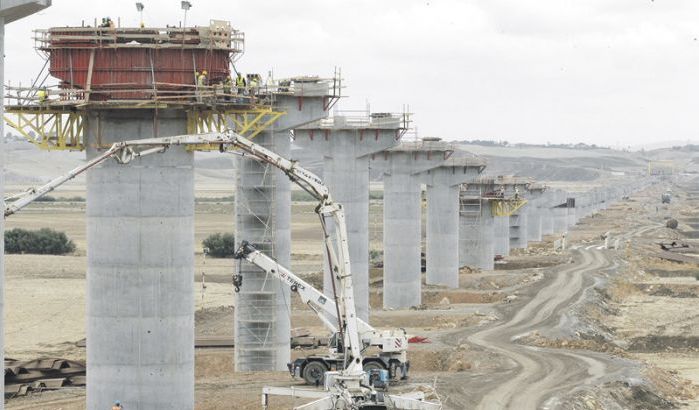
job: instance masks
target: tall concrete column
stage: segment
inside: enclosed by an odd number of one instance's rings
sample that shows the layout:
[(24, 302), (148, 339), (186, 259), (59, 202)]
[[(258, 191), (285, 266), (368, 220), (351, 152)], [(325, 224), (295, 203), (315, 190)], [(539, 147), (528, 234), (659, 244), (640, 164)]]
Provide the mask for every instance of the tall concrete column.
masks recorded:
[(516, 212), (509, 216), (509, 233), (510, 249), (524, 249), (527, 247), (528, 235), (528, 214), (527, 210), (531, 205), (526, 204)]
[(485, 162), (477, 158), (453, 157), (438, 166), (425, 172), (424, 176), (427, 187), (426, 256), (426, 283), (458, 288), (459, 284), (459, 196), (461, 183), (474, 180), (485, 168)]
[(384, 308), (407, 308), (421, 304), (421, 180), (418, 174), (436, 166), (445, 160), (452, 152), (450, 145), (440, 141), (424, 141), (412, 143), (404, 143), (373, 156), (372, 167), (383, 171), (384, 175), (384, 280), (383, 303)]
[(568, 226), (568, 222), (567, 213), (568, 212), (566, 200), (567, 196), (565, 192), (561, 190), (555, 191), (554, 200), (552, 205), (553, 217), (553, 234), (561, 234), (567, 231)]
[[(127, 409), (192, 409), (194, 405), (194, 316), (193, 284), (194, 192), (193, 155), (182, 147), (171, 147), (164, 153), (136, 159), (130, 164), (122, 165), (110, 160), (87, 172), (87, 409), (107, 408), (116, 400), (120, 400)], [(143, 109), (91, 112), (86, 121), (87, 158), (91, 159), (102, 152), (98, 147), (104, 148), (117, 141), (178, 135), (187, 133), (186, 115), (182, 112), (155, 111)]]
[(554, 220), (553, 211), (551, 207), (553, 200), (553, 191), (547, 191), (542, 197), (539, 204), (539, 211), (541, 215), (541, 235), (549, 235), (553, 234), (553, 218)]
[[(240, 291), (235, 297), (234, 324), (235, 352), (235, 371), (285, 371), (290, 358), (290, 290), (277, 279), (266, 274), (253, 265), (241, 260), (239, 269), (244, 279)], [(290, 268), (291, 240), (291, 199), (290, 182), (287, 176), (275, 168), (245, 157), (238, 157), (236, 164), (235, 237), (237, 245), (244, 239), (285, 266)], [(274, 125), (255, 137), (255, 142), (286, 158), (290, 157), (290, 129), (327, 117), (327, 102), (328, 86), (318, 82), (318, 89), (303, 96), (289, 95), (275, 95), (274, 109), (286, 113)]]
[(485, 190), (485, 184), (472, 183), (474, 184), (466, 184), (461, 193), (459, 231), (459, 250), (460, 266), (476, 267), (485, 270), (493, 270), (495, 257), (493, 220), (490, 201), (482, 197)]
[(510, 255), (510, 229), (509, 216), (496, 215), (493, 222), (494, 236), (494, 253), (503, 257)]
[(529, 205), (527, 209), (528, 216), (527, 227), (527, 240), (533, 242), (538, 242), (542, 240), (542, 229), (543, 225), (542, 221), (543, 217), (542, 206), (542, 200), (546, 187), (539, 184), (532, 184), (529, 188)]
[(576, 217), (576, 197), (570, 195), (567, 199), (567, 226), (570, 227), (574, 226), (577, 222)]
[[(353, 276), (354, 294), (358, 318), (368, 321), (370, 309), (369, 302), (369, 193), (370, 189), (369, 166), (370, 155), (384, 150), (397, 144), (402, 125), (402, 116), (397, 115), (377, 114), (364, 118), (352, 118), (337, 116), (315, 123), (294, 130), (296, 145), (317, 152), (318, 156), (323, 158), (323, 179), (335, 201), (343, 205), (346, 220), (350, 257), (350, 269)], [(332, 284), (326, 257), (324, 260), (324, 294), (332, 296)]]

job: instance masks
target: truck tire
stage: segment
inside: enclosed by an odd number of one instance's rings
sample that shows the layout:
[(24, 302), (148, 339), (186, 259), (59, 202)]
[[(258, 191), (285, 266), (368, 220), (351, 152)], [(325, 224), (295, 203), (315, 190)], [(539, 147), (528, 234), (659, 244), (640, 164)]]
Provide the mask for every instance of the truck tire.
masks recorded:
[(305, 365), (303, 370), (302, 375), (307, 384), (316, 386), (317, 385), (322, 385), (324, 381), (324, 376), (325, 372), (329, 370), (327, 366), (323, 363), (319, 361), (311, 361)]
[(368, 373), (371, 370), (377, 369), (386, 370), (386, 368), (382, 362), (376, 361), (368, 361), (363, 364), (363, 370)]

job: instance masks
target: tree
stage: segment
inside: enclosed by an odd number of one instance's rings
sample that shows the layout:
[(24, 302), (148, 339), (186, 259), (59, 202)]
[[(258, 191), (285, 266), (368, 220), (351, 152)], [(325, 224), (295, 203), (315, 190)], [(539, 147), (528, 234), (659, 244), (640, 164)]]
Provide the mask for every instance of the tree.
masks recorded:
[(208, 248), (208, 255), (218, 258), (228, 258), (233, 256), (235, 252), (235, 244), (234, 235), (231, 233), (215, 233), (204, 239), (202, 243), (204, 248)]
[(47, 228), (43, 228), (35, 231), (16, 228), (5, 232), (5, 253), (12, 254), (43, 254), (62, 255), (74, 252), (76, 247), (72, 240), (70, 240), (64, 232), (60, 232)]

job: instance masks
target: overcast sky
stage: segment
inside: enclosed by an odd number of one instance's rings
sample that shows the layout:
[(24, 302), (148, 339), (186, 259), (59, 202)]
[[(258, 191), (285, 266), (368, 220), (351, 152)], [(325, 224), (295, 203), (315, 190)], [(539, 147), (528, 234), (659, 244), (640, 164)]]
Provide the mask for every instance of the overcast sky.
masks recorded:
[[(400, 111), (405, 103), (410, 105), (420, 136), (438, 136), (447, 139), (492, 139), (535, 143), (584, 142), (613, 146), (652, 143), (664, 140), (698, 140), (699, 77), (699, 0), (422, 0), (243, 0), (217, 1), (193, 0), (187, 24), (206, 25), (211, 18), (228, 20), (246, 34), (246, 53), (236, 66), (243, 72), (266, 72), (273, 68), (276, 77), (304, 74), (331, 75), (335, 66), (341, 67), (347, 88), (341, 109), (365, 109), (368, 100), (373, 112)], [(103, 16), (120, 17), (122, 25), (138, 25), (139, 18), (133, 1), (53, 0), (53, 6), (41, 13), (6, 26), (6, 81), (28, 83), (44, 63), (32, 48), (31, 29), (88, 23)], [(145, 4), (144, 19), (147, 25), (177, 24), (183, 17), (178, 0), (141, 0)]]

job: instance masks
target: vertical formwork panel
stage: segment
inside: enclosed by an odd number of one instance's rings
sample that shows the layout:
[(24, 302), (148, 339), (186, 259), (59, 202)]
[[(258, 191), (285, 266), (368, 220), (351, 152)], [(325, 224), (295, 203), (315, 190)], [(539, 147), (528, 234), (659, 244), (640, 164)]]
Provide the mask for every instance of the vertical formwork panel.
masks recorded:
[[(193, 277), (194, 197), (193, 154), (182, 147), (170, 147), (166, 152), (137, 159), (123, 166), (111, 160), (89, 171), (87, 177), (87, 409), (109, 408), (115, 400), (120, 400), (126, 409), (194, 409), (194, 318)], [(187, 133), (185, 113), (147, 110), (123, 110), (117, 111), (90, 112), (87, 121), (87, 157), (92, 158), (99, 154), (97, 144), (107, 146), (116, 141), (177, 135)]]

